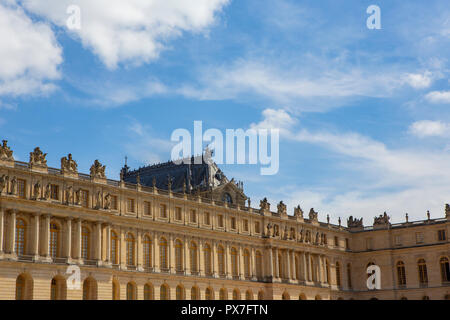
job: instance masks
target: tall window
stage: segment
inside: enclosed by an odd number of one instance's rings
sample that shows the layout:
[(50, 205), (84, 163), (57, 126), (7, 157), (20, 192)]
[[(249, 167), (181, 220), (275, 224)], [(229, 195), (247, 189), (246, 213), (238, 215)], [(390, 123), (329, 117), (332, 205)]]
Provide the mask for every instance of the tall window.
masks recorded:
[(153, 298), (153, 287), (149, 284), (148, 283), (144, 285), (144, 300), (152, 300)]
[(97, 286), (96, 281), (92, 278), (87, 278), (83, 283), (83, 300), (96, 300), (97, 298)]
[(402, 262), (404, 261), (399, 261), (396, 266), (397, 268), (397, 272), (398, 286), (401, 287), (406, 286), (406, 279), (405, 264)]
[(255, 225), (255, 233), (260, 233), (260, 224), (257, 220), (254, 225)]
[(205, 267), (205, 271), (206, 275), (212, 275), (212, 270), (211, 247), (207, 244), (205, 244), (204, 251)]
[(126, 243), (126, 257), (127, 265), (130, 266), (134, 266), (135, 264), (135, 258), (134, 260), (135, 254), (135, 240), (134, 236), (130, 233), (127, 234)]
[(57, 185), (52, 184), (51, 187), (51, 199), (56, 200), (60, 199), (59, 198), (59, 186)]
[(127, 199), (127, 212), (132, 213), (136, 212), (135, 211), (135, 200), (131, 198)]
[(136, 285), (133, 283), (129, 282), (128, 284), (127, 282), (127, 300), (136, 300), (137, 298)]
[(197, 253), (198, 251), (197, 246), (195, 242), (191, 242), (190, 249), (190, 264), (191, 272), (198, 272), (198, 267), (197, 258), (198, 254)]
[(338, 262), (336, 262), (336, 283), (337, 287), (341, 287), (341, 272), (340, 263)]
[(149, 216), (151, 216), (151, 202), (147, 201), (144, 201), (144, 215)]
[(238, 254), (236, 249), (234, 248), (232, 248), (231, 251), (231, 263), (232, 275), (234, 276), (238, 276)]
[(447, 257), (443, 257), (440, 259), (441, 277), (443, 283), (447, 283), (450, 282), (450, 272), (449, 261)]
[(26, 181), (22, 179), (17, 179), (17, 185), (18, 197), (22, 199), (25, 199), (26, 197)]
[(20, 275), (19, 275), (16, 280), (16, 300), (25, 300), (25, 280), (24, 276)]
[(165, 238), (161, 238), (160, 241), (159, 246), (160, 244), (160, 266), (162, 270), (167, 270), (168, 268), (168, 254), (167, 256), (168, 250), (167, 245), (167, 241)]
[(150, 237), (147, 235), (145, 235), (143, 241), (143, 249), (144, 267), (147, 268), (151, 268), (152, 266), (152, 243)]
[(196, 210), (192, 209), (191, 211), (190, 209), (190, 222), (192, 223), (196, 223), (197, 221), (197, 217)]
[(347, 264), (347, 276), (348, 288), (351, 289), (352, 287), (351, 271), (351, 265), (349, 264)]
[(17, 255), (22, 256), (25, 254), (26, 236), (26, 224), (24, 220), (22, 219), (17, 219), (16, 222), (15, 244), (15, 250)]
[(49, 248), (50, 250), (50, 256), (54, 258), (58, 256), (59, 244), (59, 237), (60, 231), (58, 227), (55, 223), (51, 223), (50, 226), (50, 240), (49, 238), (50, 244)]
[(264, 300), (264, 293), (261, 289), (258, 293), (258, 300)]
[(57, 276), (51, 280), (51, 290), (50, 299), (53, 300), (64, 300), (66, 299), (66, 295), (67, 289), (66, 281), (63, 277), (59, 276)]
[(161, 284), (160, 291), (160, 300), (169, 300), (169, 290), (170, 290), (168, 286), (164, 284), (162, 286)]
[(446, 239), (446, 234), (445, 230), (438, 230), (438, 241), (445, 241)]
[(163, 218), (167, 218), (167, 206), (164, 204), (160, 204), (160, 217)]
[(184, 300), (184, 288), (180, 285), (179, 284), (176, 288), (176, 300)]
[(221, 246), (219, 246), (217, 251), (218, 257), (218, 267), (219, 275), (225, 275), (225, 259), (224, 248)]
[(249, 226), (248, 221), (249, 220), (245, 219), (243, 221), (243, 230), (247, 232), (248, 230), (249, 232)]
[(326, 260), (326, 283), (330, 284), (330, 268), (328, 260)]
[(256, 267), (256, 276), (259, 278), (263, 277), (262, 276), (262, 255), (260, 251), (256, 251), (255, 261)]
[(205, 300), (214, 300), (213, 293), (212, 289), (208, 287), (207, 289), (206, 287), (205, 294)]
[(253, 300), (253, 294), (251, 290), (247, 290), (246, 293), (246, 300)]
[(418, 262), (419, 281), (420, 285), (425, 286), (428, 284), (428, 280), (427, 269), (426, 263), (424, 259), (420, 259)]
[(204, 212), (204, 224), (206, 225), (210, 225), (210, 213), (208, 212)]
[(117, 234), (113, 231), (111, 231), (111, 245), (110, 250), (111, 260), (112, 264), (118, 264), (118, 242), (119, 240)]
[(283, 271), (284, 269), (283, 258), (280, 252), (278, 255), (278, 278), (280, 278), (284, 277)]
[(221, 290), (220, 288), (219, 295), (219, 300), (227, 300), (227, 293), (226, 289), (222, 288)]
[(180, 207), (176, 207), (175, 210), (175, 220), (181, 221), (182, 219), (182, 208)]
[(231, 229), (236, 230), (236, 219), (235, 217), (231, 217)]
[(234, 289), (236, 290), (233, 290), (233, 300), (240, 300), (240, 294), (238, 289)]
[(113, 280), (112, 283), (112, 299), (115, 300), (120, 300), (120, 288), (119, 283), (115, 280)]
[(175, 245), (175, 263), (176, 271), (182, 271), (183, 269), (183, 245), (181, 241), (180, 240), (176, 240)]
[(89, 191), (85, 190), (81, 190), (81, 200), (80, 198), (81, 206), (83, 207), (88, 208), (89, 204)]
[(250, 254), (248, 250), (246, 248), (244, 251), (244, 271), (245, 277), (249, 277), (250, 275)]
[(82, 248), (81, 253), (83, 259), (89, 259), (90, 253), (89, 254), (90, 248), (90, 232), (88, 228), (84, 227), (82, 227), (82, 239), (81, 244)]
[(199, 300), (199, 289), (195, 286), (191, 288), (191, 300)]
[(218, 215), (218, 226), (222, 228), (224, 227), (224, 224), (223, 215)]

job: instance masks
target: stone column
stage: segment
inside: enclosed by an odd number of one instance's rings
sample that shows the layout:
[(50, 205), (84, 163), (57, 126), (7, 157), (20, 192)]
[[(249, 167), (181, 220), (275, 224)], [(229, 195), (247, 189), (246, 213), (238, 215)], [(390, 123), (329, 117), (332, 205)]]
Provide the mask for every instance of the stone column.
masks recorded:
[(250, 262), (251, 260), (251, 265), (250, 269), (252, 280), (256, 280), (256, 263), (255, 258), (256, 253), (255, 248), (251, 248), (251, 257)]
[(227, 241), (226, 246), (226, 271), (225, 269), (226, 273), (228, 279), (231, 279), (233, 275), (232, 276), (233, 270), (232, 272), (231, 255), (231, 247), (229, 243)]
[[(175, 254), (174, 237), (171, 233), (169, 236), (168, 248), (168, 252), (169, 266), (170, 273), (176, 273), (175, 258)], [(170, 212), (169, 215), (170, 217)]]
[(141, 230), (137, 230), (137, 234), (136, 251), (137, 269), (139, 271), (143, 271), (143, 253), (142, 238), (142, 234), (143, 234)]
[(313, 282), (314, 279), (313, 275), (312, 260), (312, 256), (309, 252), (308, 255), (308, 277), (311, 282)]
[(0, 254), (3, 254), (4, 250), (3, 244), (4, 234), (4, 208), (0, 208)]
[(154, 242), (153, 240), (154, 246), (154, 251), (153, 249), (154, 254), (154, 258), (153, 260), (154, 264), (154, 268), (155, 272), (160, 272), (160, 256), (159, 237), (155, 232), (153, 236), (154, 238)]
[(96, 222), (95, 225), (95, 233), (96, 243), (95, 241), (94, 259), (98, 261), (96, 262), (101, 262), (101, 251), (102, 245), (101, 226), (101, 222)]
[(10, 223), (9, 227), (9, 231), (8, 235), (9, 239), (8, 244), (8, 253), (15, 254), (15, 239), (16, 219), (16, 211), (11, 209), (9, 223)]
[(292, 276), (291, 275), (291, 254), (290, 250), (286, 250), (287, 261), (286, 266), (286, 274), (287, 272), (286, 278), (289, 280), (291, 280)]
[(74, 239), (73, 253), (73, 257), (76, 259), (81, 259), (81, 237), (82, 223), (81, 219), (77, 219), (75, 222)]
[(239, 246), (238, 253), (238, 264), (239, 268), (238, 273), (241, 280), (242, 280), (245, 278), (244, 273), (245, 275), (244, 266), (244, 251), (242, 247), (243, 246)]
[(185, 237), (184, 240), (184, 248), (183, 252), (184, 256), (184, 268), (186, 275), (190, 275), (190, 263), (189, 244), (189, 238)]
[(106, 234), (106, 239), (105, 244), (106, 250), (105, 255), (105, 259), (107, 263), (111, 263), (111, 225), (109, 224), (107, 224), (105, 228)]
[(268, 253), (268, 264), (265, 264), (268, 266), (266, 276), (269, 277), (269, 278), (271, 282), (274, 277), (274, 272), (273, 267), (274, 263), (273, 258), (273, 253), (272, 248), (269, 248), (267, 249)]
[(275, 262), (275, 271), (274, 269), (275, 277), (277, 278), (281, 278), (281, 272), (279, 262), (279, 260), (278, 253), (279, 255), (278, 248), (274, 248)]
[(323, 259), (321, 255), (318, 255), (317, 259), (318, 261), (318, 279), (319, 283), (323, 283), (325, 282), (324, 275), (324, 266)]
[(48, 258), (50, 257), (49, 252), (49, 246), (50, 226), (50, 218), (51, 218), (49, 214), (45, 214), (42, 228), (43, 233), (42, 238), (42, 256), (46, 257), (44, 258)]
[(32, 246), (31, 253), (34, 257), (34, 259), (37, 259), (39, 256), (39, 241), (40, 219), (40, 215), (39, 213), (35, 213), (33, 219), (33, 241)]
[(202, 239), (199, 239), (198, 243), (199, 243), (198, 249), (199, 259), (198, 258), (199, 263), (198, 267), (200, 276), (205, 276), (205, 261), (204, 257), (205, 255), (204, 248), (204, 244)]
[(211, 244), (211, 259), (212, 269), (211, 269), (213, 277), (216, 278), (218, 277), (218, 262), (217, 249), (215, 241), (212, 241)]
[(303, 278), (302, 280), (304, 281), (308, 281), (308, 271), (307, 266), (306, 253), (304, 252), (301, 253), (302, 264)]
[(122, 227), (120, 230), (120, 240), (119, 259), (118, 258), (120, 266), (121, 264), (121, 269), (125, 269), (125, 271), (127, 266), (126, 255), (126, 246), (125, 235), (125, 231)]
[(67, 218), (66, 221), (66, 226), (65, 245), (65, 251), (64, 255), (66, 259), (70, 260), (71, 259), (72, 247), (72, 243), (71, 245), (72, 239), (72, 220), (71, 218)]

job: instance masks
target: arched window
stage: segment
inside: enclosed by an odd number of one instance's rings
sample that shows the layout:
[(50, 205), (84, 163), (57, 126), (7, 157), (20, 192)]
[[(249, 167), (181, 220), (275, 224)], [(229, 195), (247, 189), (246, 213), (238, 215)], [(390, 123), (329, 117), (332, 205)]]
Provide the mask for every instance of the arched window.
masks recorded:
[(251, 290), (247, 290), (246, 293), (246, 300), (253, 300), (253, 294)]
[(197, 300), (201, 299), (199, 297), (199, 291), (198, 287), (194, 286), (191, 289), (191, 300)]
[(144, 300), (153, 300), (153, 286), (150, 284), (146, 283), (144, 286)]
[(256, 276), (259, 278), (257, 279), (261, 279), (263, 274), (262, 269), (262, 255), (260, 251), (256, 251), (255, 259), (256, 269)]
[(148, 268), (147, 269), (152, 267), (152, 242), (149, 236), (147, 235), (145, 235), (143, 241), (143, 258), (144, 268)]
[(118, 263), (118, 245), (119, 239), (117, 235), (114, 231), (111, 231), (111, 244), (110, 249), (111, 263), (117, 265)]
[(50, 227), (50, 233), (49, 244), (50, 256), (54, 258), (56, 258), (59, 254), (59, 244), (60, 234), (60, 230), (57, 224), (51, 222)]
[(217, 255), (218, 253), (218, 267), (219, 275), (225, 275), (225, 260), (224, 249), (222, 246), (218, 246)]
[(207, 244), (205, 244), (204, 251), (204, 256), (205, 270), (205, 274), (210, 276), (211, 274), (212, 276), (212, 270), (211, 247)]
[(240, 300), (240, 293), (238, 289), (234, 289), (236, 290), (233, 290), (233, 300)]
[(336, 283), (337, 287), (341, 287), (341, 272), (340, 263), (338, 262), (336, 262)]
[(66, 295), (67, 289), (66, 281), (64, 278), (60, 276), (55, 276), (51, 281), (51, 290), (50, 299), (53, 300), (64, 300), (66, 299)]
[(95, 280), (93, 278), (89, 277), (83, 282), (83, 300), (97, 300), (97, 284)]
[(406, 286), (406, 276), (405, 265), (402, 260), (396, 263), (397, 273), (397, 282), (399, 287), (403, 287)]
[(244, 252), (244, 273), (245, 277), (250, 277), (250, 255), (249, 250), (245, 249)]
[(238, 256), (237, 251), (235, 248), (231, 248), (231, 261), (232, 275), (234, 276), (238, 276)]
[(17, 219), (16, 222), (15, 243), (15, 249), (16, 253), (18, 256), (22, 256), (25, 254), (26, 242), (26, 224), (24, 220), (22, 219)]
[(170, 294), (170, 290), (168, 286), (169, 285), (163, 284), (160, 288), (160, 300), (169, 300)]
[(160, 267), (162, 271), (167, 271), (168, 269), (168, 255), (167, 240), (161, 236), (159, 245), (160, 247)]
[(214, 296), (213, 291), (212, 289), (208, 287), (207, 289), (206, 287), (205, 294), (205, 300), (214, 300)]
[(190, 264), (191, 272), (196, 273), (198, 272), (198, 261), (197, 263), (198, 257), (198, 250), (197, 245), (195, 242), (191, 242), (190, 247)]
[(447, 283), (450, 282), (450, 272), (449, 261), (447, 257), (442, 257), (440, 260), (441, 278), (443, 283)]
[(261, 289), (258, 293), (258, 300), (264, 300), (264, 293)]
[(320, 295), (316, 295), (315, 298), (315, 300), (322, 300), (321, 296)]
[(299, 295), (299, 300), (307, 300), (305, 294), (304, 295), (303, 293)]
[(183, 271), (183, 243), (179, 240), (177, 239), (175, 243), (175, 263), (176, 271), (179, 272)]
[(127, 300), (136, 300), (137, 298), (137, 289), (135, 284), (131, 282), (127, 283)]
[(419, 282), (421, 286), (426, 286), (428, 283), (428, 279), (426, 262), (424, 259), (420, 259), (418, 262), (418, 268), (419, 278)]
[(128, 233), (126, 239), (126, 261), (128, 266), (134, 266), (135, 264), (135, 240), (134, 236), (130, 233)]
[(290, 297), (288, 293), (286, 292), (284, 292), (282, 296), (282, 300), (290, 300)]
[(184, 300), (184, 288), (180, 285), (179, 284), (176, 288), (176, 300)]
[(219, 299), (222, 300), (227, 300), (227, 292), (225, 288), (221, 288), (219, 292)]
[(16, 282), (16, 300), (29, 300), (33, 299), (33, 279), (27, 274), (22, 274), (17, 277)]
[(86, 260), (90, 258), (90, 232), (88, 228), (86, 227), (82, 227), (82, 230), (81, 253), (82, 258)]
[(113, 280), (112, 283), (112, 300), (120, 300), (120, 286), (117, 280)]
[(330, 268), (328, 260), (327, 259), (325, 264), (326, 268), (326, 283), (330, 284)]
[(351, 269), (351, 265), (349, 262), (347, 265), (347, 284), (349, 289), (353, 288), (352, 287)]

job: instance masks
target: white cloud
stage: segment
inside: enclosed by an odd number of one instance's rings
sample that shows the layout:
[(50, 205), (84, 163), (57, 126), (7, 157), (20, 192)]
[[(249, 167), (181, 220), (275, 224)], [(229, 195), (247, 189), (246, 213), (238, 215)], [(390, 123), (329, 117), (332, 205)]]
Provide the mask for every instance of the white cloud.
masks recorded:
[(425, 96), (426, 99), (433, 103), (439, 103), (446, 104), (450, 104), (450, 91), (432, 91)]
[(252, 123), (249, 127), (256, 130), (259, 129), (279, 129), (282, 135), (289, 135), (292, 128), (297, 122), (297, 120), (293, 118), (285, 111), (281, 109), (276, 110), (274, 109), (266, 109), (262, 111), (263, 119), (262, 121), (258, 123)]
[(450, 124), (439, 121), (422, 120), (412, 123), (409, 128), (409, 132), (419, 137), (440, 136), (447, 136), (450, 132)]
[[(357, 175), (351, 181), (344, 186), (328, 185), (322, 188), (311, 187), (307, 189), (291, 187), (279, 191), (283, 199), (286, 194), (292, 194), (286, 202), (291, 206), (295, 206), (300, 202), (304, 208), (314, 207), (334, 216), (338, 215), (345, 216), (354, 215), (366, 217), (365, 222), (371, 224), (374, 215), (386, 211), (390, 212), (397, 221), (401, 220), (405, 212), (409, 212), (411, 218), (420, 219), (424, 218), (425, 210), (431, 210), (437, 216), (442, 216), (444, 203), (449, 202), (448, 195), (450, 191), (450, 154), (444, 151), (434, 151), (425, 153), (421, 150), (414, 148), (392, 149), (383, 143), (353, 132), (347, 133), (320, 131), (312, 132), (306, 129), (302, 129), (295, 131), (291, 125), (296, 119), (288, 115), (283, 117), (287, 129), (283, 137), (291, 141), (318, 145), (332, 152), (341, 156), (338, 165)], [(279, 121), (279, 117), (273, 112), (264, 112), (264, 120), (254, 126), (275, 122), (278, 126), (283, 126), (283, 121)], [(269, 117), (275, 117), (274, 121)]]
[(409, 84), (411, 86), (416, 89), (422, 89), (427, 88), (431, 85), (432, 81), (432, 76), (431, 72), (427, 71), (422, 74), (418, 73), (409, 73), (405, 75), (405, 82)]
[(18, 95), (47, 93), (55, 89), (55, 85), (51, 82), (60, 78), (60, 73), (58, 67), (62, 62), (62, 51), (56, 41), (52, 30), (47, 24), (40, 22), (34, 22), (24, 13), (22, 9), (15, 6), (10, 0), (8, 5), (4, 4), (0, 4), (0, 53), (0, 96), (7, 95), (18, 96)]
[[(202, 32), (214, 22), (216, 13), (222, 9), (228, 2), (228, 0), (198, 0), (194, 1), (164, 0), (143, 1), (139, 0), (80, 0), (75, 2), (81, 9), (81, 30), (70, 30), (80, 38), (84, 46), (92, 50), (105, 64), (109, 68), (113, 69), (121, 62), (133, 64), (146, 63), (157, 58), (168, 39), (179, 36), (184, 32)], [(69, 16), (66, 11), (69, 6), (74, 4), (73, 0), (22, 0), (23, 5), (32, 12), (42, 16), (59, 26), (66, 28), (66, 23)]]

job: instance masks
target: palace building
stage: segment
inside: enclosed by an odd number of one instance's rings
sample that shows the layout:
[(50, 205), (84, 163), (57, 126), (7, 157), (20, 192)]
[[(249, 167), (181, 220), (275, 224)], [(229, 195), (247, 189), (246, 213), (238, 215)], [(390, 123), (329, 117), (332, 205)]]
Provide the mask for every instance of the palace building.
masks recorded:
[[(109, 300), (113, 299), (166, 300), (231, 300), (284, 299), (288, 300), (371, 299), (450, 299), (450, 244), (448, 237), (450, 230), (450, 206), (446, 205), (442, 218), (431, 219), (429, 213), (424, 221), (407, 221), (393, 225), (386, 213), (375, 218), (372, 226), (364, 226), (362, 219), (348, 217), (346, 226), (319, 221), (317, 212), (312, 209), (306, 215), (299, 205), (290, 216), (282, 200), (273, 211), (266, 199), (261, 200), (258, 208), (252, 208), (241, 182), (230, 181), (205, 153), (192, 164), (176, 164), (172, 162), (145, 167), (132, 171), (125, 164), (119, 181), (107, 179), (104, 166), (96, 159), (88, 174), (79, 173), (76, 162), (70, 154), (62, 158), (60, 170), (48, 167), (45, 153), (38, 148), (31, 152), (29, 162), (16, 162), (11, 149), (4, 140), (0, 148), (0, 299), (64, 299)], [(367, 268), (370, 264), (380, 267), (381, 287), (369, 291)]]

